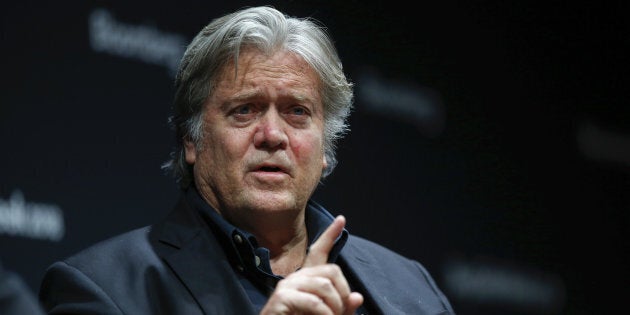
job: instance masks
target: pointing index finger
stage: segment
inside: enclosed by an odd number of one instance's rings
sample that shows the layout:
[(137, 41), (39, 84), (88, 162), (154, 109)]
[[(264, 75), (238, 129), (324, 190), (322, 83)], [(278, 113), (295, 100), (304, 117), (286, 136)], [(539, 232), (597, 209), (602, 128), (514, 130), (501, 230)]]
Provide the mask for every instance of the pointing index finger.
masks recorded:
[(334, 220), (320, 236), (310, 247), (303, 266), (307, 267), (325, 264), (327, 263), (329, 254), (337, 238), (344, 229), (346, 222), (344, 215), (339, 215)]

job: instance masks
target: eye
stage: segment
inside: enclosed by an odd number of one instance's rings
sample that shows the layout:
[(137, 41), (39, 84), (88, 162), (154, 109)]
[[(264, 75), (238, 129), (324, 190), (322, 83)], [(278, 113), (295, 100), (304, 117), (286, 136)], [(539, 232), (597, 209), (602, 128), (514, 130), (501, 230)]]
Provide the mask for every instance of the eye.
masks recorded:
[(299, 106), (295, 106), (291, 108), (290, 111), (291, 114), (294, 115), (300, 116), (308, 114), (306, 109), (303, 107)]
[(307, 126), (311, 119), (311, 113), (308, 107), (300, 105), (295, 105), (288, 108), (284, 111), (286, 119), (292, 124), (297, 127), (298, 126), (302, 127)]
[(246, 104), (244, 105), (238, 106), (238, 107), (234, 109), (233, 113), (237, 115), (246, 115), (251, 113), (252, 112), (252, 108), (250, 104)]
[(229, 111), (228, 115), (232, 117), (235, 121), (240, 122), (245, 122), (250, 120), (253, 119), (254, 115), (256, 115), (256, 109), (254, 105), (250, 103), (246, 104), (243, 104), (236, 107)]

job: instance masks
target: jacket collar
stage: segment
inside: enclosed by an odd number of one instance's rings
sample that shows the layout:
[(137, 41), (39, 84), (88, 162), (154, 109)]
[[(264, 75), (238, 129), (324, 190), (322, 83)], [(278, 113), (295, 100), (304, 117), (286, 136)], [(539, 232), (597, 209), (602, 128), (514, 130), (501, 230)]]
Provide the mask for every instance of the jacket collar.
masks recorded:
[(156, 224), (153, 231), (160, 242), (156, 249), (158, 253), (172, 269), (183, 284), (190, 292), (205, 314), (256, 314), (245, 291), (240, 284), (219, 244), (193, 207), (182, 197), (172, 212), (161, 223)]

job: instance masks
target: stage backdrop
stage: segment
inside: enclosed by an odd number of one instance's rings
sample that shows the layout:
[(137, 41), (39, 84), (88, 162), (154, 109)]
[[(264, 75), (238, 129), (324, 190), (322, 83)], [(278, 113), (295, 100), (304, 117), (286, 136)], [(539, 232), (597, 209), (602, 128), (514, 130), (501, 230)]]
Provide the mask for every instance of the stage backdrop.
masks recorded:
[[(560, 5), (486, 1), (467, 4), (439, 1), (408, 3), (399, 1), (290, 1), (270, 3), (292, 15), (314, 17), (329, 26), (351, 80), (356, 83), (356, 99), (348, 136), (339, 143), (337, 169), (316, 191), (315, 198), (335, 214), (347, 215), (349, 232), (372, 239), (424, 264), (461, 314), (610, 314), (624, 308), (628, 293), (628, 233), (630, 202), (630, 113), (628, 101), (628, 4), (573, 3)], [(153, 223), (168, 212), (179, 194), (175, 182), (161, 170), (175, 141), (167, 125), (173, 98), (173, 75), (186, 45), (198, 31), (214, 17), (246, 5), (265, 4), (260, 2), (178, 1), (135, 1), (131, 3), (94, 1), (37, 2), (13, 0), (2, 7), (2, 101), (0, 105), (0, 264), (20, 275), (36, 293), (46, 266), (94, 243), (127, 230)]]

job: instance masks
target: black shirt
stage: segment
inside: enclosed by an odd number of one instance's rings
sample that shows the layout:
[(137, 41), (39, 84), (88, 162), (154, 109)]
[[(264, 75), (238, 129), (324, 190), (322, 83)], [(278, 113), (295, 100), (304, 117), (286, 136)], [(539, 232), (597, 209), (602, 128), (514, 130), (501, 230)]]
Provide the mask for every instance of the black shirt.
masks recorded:
[[(283, 277), (273, 274), (270, 264), (270, 254), (267, 248), (259, 246), (254, 235), (233, 225), (225, 219), (203, 199), (195, 188), (190, 188), (187, 193), (188, 200), (200, 213), (219, 241), (225, 252), (239, 280), (257, 311), (261, 310), (276, 285)], [(334, 217), (320, 205), (311, 200), (307, 204), (305, 216), (309, 247), (333, 221)], [(345, 228), (335, 242), (328, 258), (328, 263), (335, 263), (350, 234)], [(357, 310), (357, 314), (367, 314), (366, 307)], [(367, 297), (363, 294), (366, 301), (363, 305), (367, 305)]]

